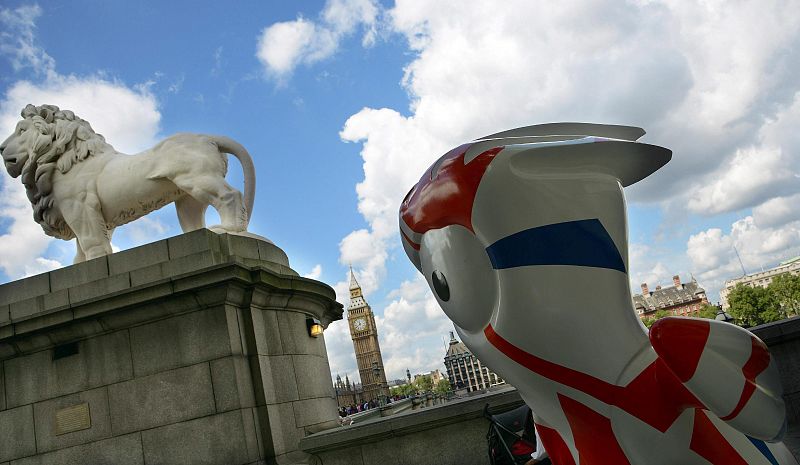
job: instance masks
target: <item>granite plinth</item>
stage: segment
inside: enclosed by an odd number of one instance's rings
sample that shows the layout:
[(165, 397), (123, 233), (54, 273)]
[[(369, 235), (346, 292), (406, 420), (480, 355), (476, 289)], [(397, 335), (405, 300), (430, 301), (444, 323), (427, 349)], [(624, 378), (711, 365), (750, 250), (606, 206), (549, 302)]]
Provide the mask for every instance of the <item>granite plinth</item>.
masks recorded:
[(784, 442), (796, 457), (800, 457), (800, 316), (748, 328), (769, 346), (771, 356), (775, 361), (780, 374), (783, 391), (783, 395), (787, 410), (788, 430)]
[[(271, 243), (251, 238), (200, 230), (0, 286), (0, 463), (17, 465), (59, 463), (204, 464), (306, 463), (310, 456), (299, 449), (298, 442), (303, 436), (336, 425), (337, 409), (330, 377), (316, 375), (330, 371), (323, 337), (309, 337), (305, 319), (316, 318), (325, 326), (341, 317), (342, 309), (329, 285), (297, 276), (283, 251)], [(82, 404), (88, 405), (88, 425), (78, 423), (67, 414)]]

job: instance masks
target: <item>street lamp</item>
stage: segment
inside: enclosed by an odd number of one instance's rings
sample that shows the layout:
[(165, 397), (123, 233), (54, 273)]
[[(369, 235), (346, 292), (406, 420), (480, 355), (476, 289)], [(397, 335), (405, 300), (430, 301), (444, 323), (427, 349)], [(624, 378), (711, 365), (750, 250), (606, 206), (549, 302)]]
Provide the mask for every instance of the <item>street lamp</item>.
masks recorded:
[(309, 317), (306, 320), (306, 324), (309, 336), (315, 338), (316, 338), (323, 334), (324, 329), (319, 320)]
[(382, 386), (379, 375), (381, 370), (379, 366), (377, 360), (372, 363), (372, 370), (376, 383), (378, 386), (378, 392), (377, 394), (379, 406), (382, 407), (384, 406), (383, 396), (381, 390)]
[(734, 319), (733, 317), (722, 309), (721, 305), (718, 304), (717, 307), (718, 309), (715, 318), (715, 320), (729, 323), (733, 323)]

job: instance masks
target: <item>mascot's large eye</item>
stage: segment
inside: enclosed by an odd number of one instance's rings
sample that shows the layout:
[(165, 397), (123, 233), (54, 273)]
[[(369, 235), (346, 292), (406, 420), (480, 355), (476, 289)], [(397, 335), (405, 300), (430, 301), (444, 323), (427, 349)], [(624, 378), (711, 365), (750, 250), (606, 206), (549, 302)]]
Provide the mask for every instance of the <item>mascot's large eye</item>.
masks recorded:
[(482, 330), (490, 319), (497, 305), (498, 283), (496, 272), (492, 267), (484, 246), (472, 232), (462, 226), (452, 225), (444, 228), (428, 231), (423, 235), (420, 250), (420, 261), (423, 274), (442, 308), (449, 318), (460, 328), (470, 332)]
[(448, 284), (446, 279), (443, 273), (435, 269), (431, 277), (431, 281), (433, 285), (434, 290), (440, 299), (445, 302), (449, 301), (450, 297), (450, 292)]

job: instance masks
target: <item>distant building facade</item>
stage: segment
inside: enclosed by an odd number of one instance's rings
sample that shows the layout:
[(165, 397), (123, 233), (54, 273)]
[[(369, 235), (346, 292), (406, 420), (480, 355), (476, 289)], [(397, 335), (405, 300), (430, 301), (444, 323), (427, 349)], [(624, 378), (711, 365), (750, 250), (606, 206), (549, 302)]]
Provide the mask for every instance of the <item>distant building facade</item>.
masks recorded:
[(407, 384), (407, 381), (404, 379), (397, 379), (393, 380), (388, 380), (388, 385), (390, 388), (393, 387), (401, 386)]
[(674, 275), (673, 280), (673, 285), (666, 287), (657, 286), (652, 292), (646, 283), (641, 284), (641, 294), (635, 294), (632, 298), (637, 315), (642, 319), (653, 317), (657, 311), (663, 310), (674, 316), (699, 316), (700, 310), (708, 301), (705, 289), (700, 286), (694, 278), (688, 283), (681, 283), (680, 275)]
[(444, 359), (448, 379), (454, 391), (465, 389), (468, 392), (484, 390), (494, 385), (505, 384), (505, 381), (481, 363), (479, 359), (472, 354), (463, 342), (456, 340), (453, 332), (451, 330), (449, 346)]
[(776, 276), (789, 273), (795, 275), (800, 275), (800, 256), (795, 258), (782, 262), (776, 267), (763, 271), (746, 275), (742, 277), (725, 281), (724, 287), (720, 292), (720, 299), (722, 307), (726, 311), (729, 307), (729, 303), (727, 298), (729, 294), (737, 284), (743, 284), (750, 287), (759, 287), (766, 288)]
[(347, 311), (350, 332), (353, 343), (360, 378), (362, 385), (364, 401), (376, 400), (389, 395), (388, 387), (378, 338), (377, 329), (373, 313), (363, 296), (362, 290), (351, 268), (350, 296), (350, 300)]
[(338, 407), (346, 407), (353, 405), (362, 404), (364, 401), (363, 390), (360, 384), (350, 382), (349, 377), (346, 375), (344, 383), (341, 378), (337, 373), (336, 381), (334, 385)]
[(438, 369), (425, 373), (423, 373), (414, 375), (414, 383), (421, 377), (425, 376), (430, 377), (435, 387), (435, 385), (441, 380), (445, 378)]

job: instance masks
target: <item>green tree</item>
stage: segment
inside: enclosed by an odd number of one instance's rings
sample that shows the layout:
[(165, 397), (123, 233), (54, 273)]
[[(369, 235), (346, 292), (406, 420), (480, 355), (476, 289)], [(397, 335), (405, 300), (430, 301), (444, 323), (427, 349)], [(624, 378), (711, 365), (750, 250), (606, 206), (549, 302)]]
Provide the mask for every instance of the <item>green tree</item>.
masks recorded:
[(800, 275), (793, 275), (788, 273), (777, 276), (772, 280), (767, 289), (772, 292), (782, 309), (786, 317), (800, 314)]
[(643, 319), (643, 322), (647, 328), (650, 328), (657, 320), (671, 315), (668, 311), (661, 309), (663, 310), (658, 310), (650, 317)]
[(737, 323), (745, 327), (755, 326), (784, 318), (780, 305), (774, 294), (767, 289), (759, 287), (751, 287), (740, 283), (733, 288), (728, 296), (728, 300), (730, 307), (729, 313), (734, 317)]
[(451, 386), (448, 380), (446, 379), (442, 379), (437, 382), (434, 391), (440, 394), (445, 394), (450, 391), (452, 390)]
[(705, 303), (700, 309), (698, 315), (701, 318), (711, 319), (715, 319), (718, 311), (718, 307), (707, 303)]
[(415, 388), (416, 386), (417, 391), (431, 391), (433, 388), (433, 382), (430, 376), (424, 375), (416, 378), (414, 382)]
[(390, 390), (390, 394), (393, 395), (409, 396), (415, 394), (415, 389), (414, 385), (410, 384), (403, 384), (403, 385), (392, 387)]

